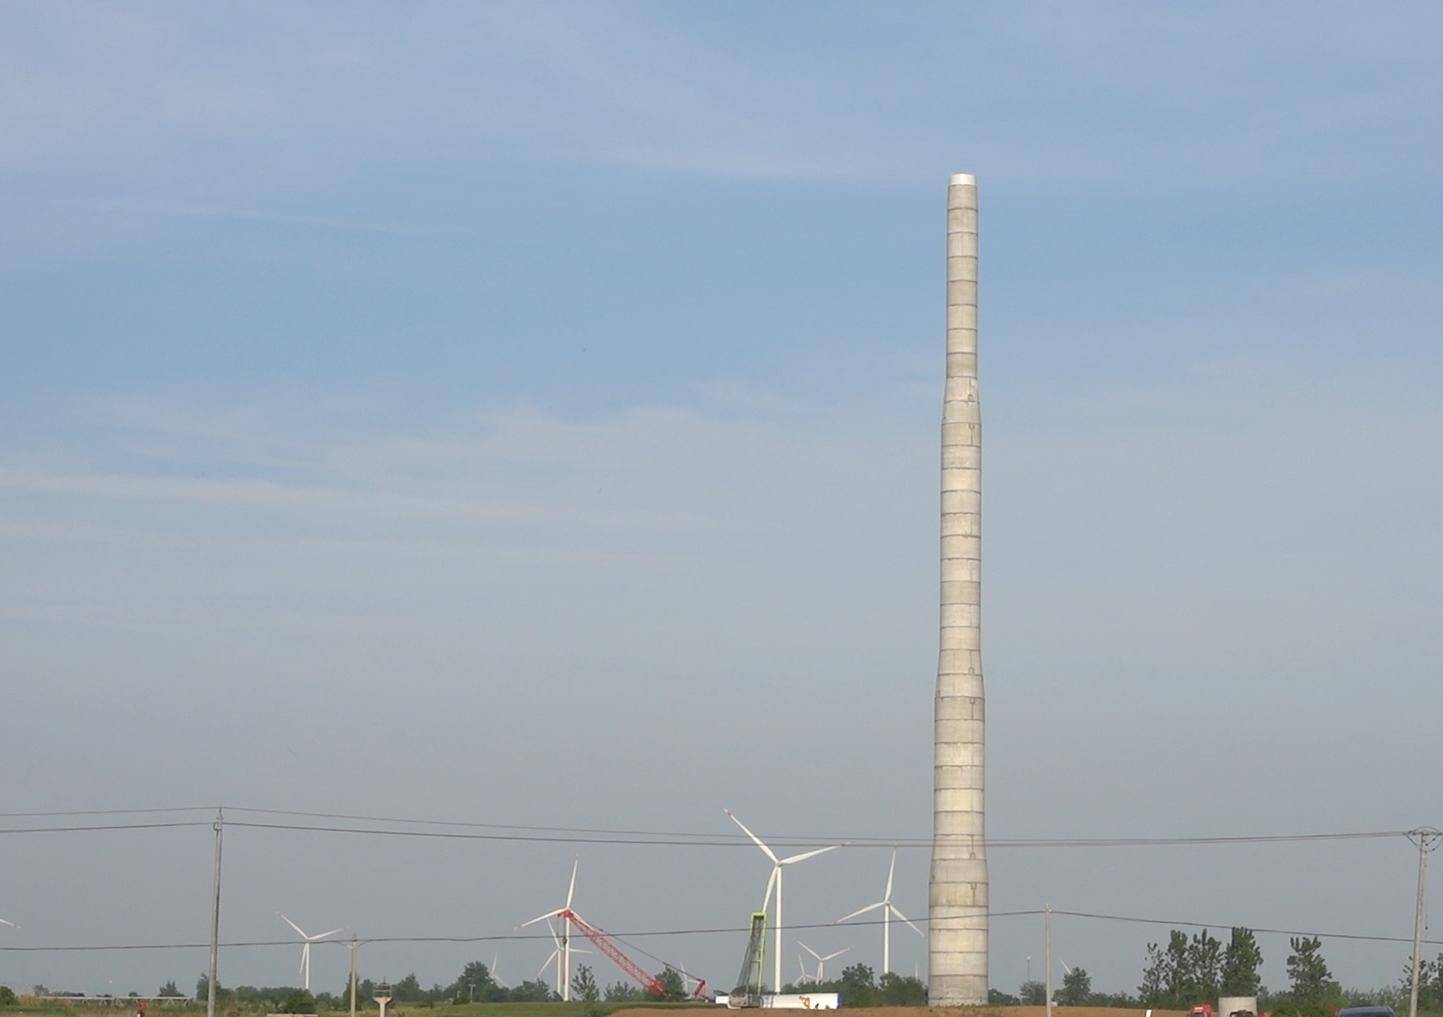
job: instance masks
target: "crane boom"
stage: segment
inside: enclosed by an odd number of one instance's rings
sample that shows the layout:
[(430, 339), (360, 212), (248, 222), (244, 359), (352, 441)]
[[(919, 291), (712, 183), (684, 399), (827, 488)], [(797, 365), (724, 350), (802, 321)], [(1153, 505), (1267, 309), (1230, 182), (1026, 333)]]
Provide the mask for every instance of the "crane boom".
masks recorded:
[(647, 972), (623, 953), (606, 934), (588, 923), (573, 911), (566, 909), (559, 917), (572, 923), (595, 945), (597, 949), (608, 957), (631, 978), (637, 982), (650, 994), (657, 997), (665, 996), (665, 988), (655, 976)]

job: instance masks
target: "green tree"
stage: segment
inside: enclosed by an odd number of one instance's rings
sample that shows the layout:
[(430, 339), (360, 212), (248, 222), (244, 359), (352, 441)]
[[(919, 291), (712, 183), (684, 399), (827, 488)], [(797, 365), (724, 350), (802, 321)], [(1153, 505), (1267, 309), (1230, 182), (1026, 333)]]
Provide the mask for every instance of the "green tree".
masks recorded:
[(465, 1001), (477, 1000), (486, 1001), (498, 986), (487, 965), (479, 961), (466, 963), (457, 979), (444, 991), (448, 997)]
[(1074, 967), (1065, 974), (1061, 992), (1057, 995), (1057, 1000), (1060, 1004), (1068, 1006), (1082, 1006), (1087, 1004), (1091, 995), (1091, 986), (1090, 977), (1084, 968)]
[(1164, 954), (1163, 977), (1164, 1004), (1173, 1007), (1183, 1006), (1186, 1002), (1193, 979), (1188, 948), (1189, 944), (1186, 934), (1179, 930), (1171, 930), (1168, 945)]
[(645, 998), (645, 992), (637, 986), (625, 982), (617, 981), (607, 985), (603, 992), (603, 997), (607, 1002), (624, 1001), (636, 1001)]
[(878, 1003), (889, 1006), (924, 1006), (927, 1001), (927, 993), (925, 985), (917, 978), (910, 976), (901, 976), (891, 971), (882, 975), (878, 981)]
[(874, 971), (870, 966), (860, 963), (846, 967), (843, 971), (839, 991), (843, 993), (850, 1006), (871, 1006), (876, 1000), (876, 985)]
[(301, 988), (291, 990), (281, 998), (277, 1005), (277, 1012), (292, 1014), (306, 1014), (316, 1012), (316, 1000), (310, 992)]
[(1223, 955), (1219, 995), (1234, 996), (1256, 996), (1261, 986), (1259, 970), (1262, 962), (1262, 954), (1252, 930), (1244, 927), (1234, 927)]
[(1146, 956), (1141, 983), (1138, 988), (1139, 1000), (1144, 1006), (1158, 1008), (1165, 1002), (1166, 958), (1157, 943), (1148, 943), (1146, 951)]
[(1205, 929), (1194, 936), (1188, 944), (1186, 955), (1183, 1002), (1189, 1004), (1216, 999), (1219, 994), (1220, 977), (1222, 965), (1222, 948), (1219, 940)]
[(1294, 1003), (1301, 1009), (1312, 1011), (1322, 1011), (1326, 1009), (1330, 997), (1340, 992), (1321, 953), (1321, 939), (1314, 937), (1290, 937), (1291, 953), (1286, 962)]
[(0, 985), (0, 1006), (15, 1006), (18, 1002), (17, 997), (13, 990), (8, 986)]
[(989, 988), (988, 995), (988, 1004), (994, 1006), (1018, 1006), (1022, 1005), (1022, 1000), (1017, 996), (1006, 993), (994, 988)]
[[(196, 986), (195, 997), (197, 1001), (204, 1003), (208, 1001), (208, 976), (204, 973), (199, 976)], [(216, 990), (217, 1001), (227, 998), (229, 991), (224, 988), (223, 983), (217, 981)]]
[(160, 996), (178, 996), (182, 995), (174, 980), (171, 980), (160, 987), (157, 993)]
[(1036, 980), (1024, 981), (1019, 988), (1019, 996), (1022, 1004), (1031, 1006), (1044, 1005), (1046, 1001), (1046, 988), (1043, 982)]
[(512, 1001), (521, 1002), (548, 1002), (554, 999), (555, 995), (551, 988), (543, 981), (538, 979), (523, 981), (511, 990), (510, 997)]
[(593, 1003), (599, 1000), (600, 992), (591, 969), (587, 964), (581, 964), (571, 980), (571, 993), (572, 997), (587, 1003)]
[(663, 990), (660, 999), (667, 1001), (679, 1001), (686, 998), (685, 982), (680, 973), (669, 965), (655, 975)]

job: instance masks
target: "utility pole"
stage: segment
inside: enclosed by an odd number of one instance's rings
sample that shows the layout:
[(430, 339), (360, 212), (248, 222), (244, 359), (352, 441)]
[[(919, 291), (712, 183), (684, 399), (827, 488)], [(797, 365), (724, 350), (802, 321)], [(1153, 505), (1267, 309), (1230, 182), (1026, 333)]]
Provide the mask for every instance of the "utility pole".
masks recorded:
[(213, 885), (213, 903), (207, 990), (207, 1017), (215, 1017), (217, 993), (219, 927), (220, 915), (221, 877), (223, 817), (222, 810), (218, 808), (213, 827), (215, 835)]
[(1407, 838), (1418, 847), (1418, 875), (1410, 984), (1409, 1017), (1417, 1017), (1418, 990), (1421, 946), (1425, 923), (1425, 897), (1427, 862), (1428, 855), (1436, 849), (1443, 832), (1430, 826), (1409, 831)]
[(359, 943), (354, 933), (349, 945), (350, 957), (349, 991), (350, 999), (350, 1017), (356, 1017), (357, 1011), (357, 951)]
[(1044, 950), (1045, 974), (1044, 978), (1045, 996), (1045, 1009), (1046, 1017), (1052, 1017), (1053, 1009), (1052, 966), (1051, 908), (1049, 904), (1045, 909), (1044, 920)]

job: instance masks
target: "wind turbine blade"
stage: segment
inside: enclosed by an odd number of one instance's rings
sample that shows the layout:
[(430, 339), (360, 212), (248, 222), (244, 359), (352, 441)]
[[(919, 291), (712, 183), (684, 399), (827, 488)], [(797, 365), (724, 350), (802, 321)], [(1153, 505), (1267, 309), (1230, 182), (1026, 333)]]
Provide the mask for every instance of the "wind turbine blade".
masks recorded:
[(1072, 973), (1072, 969), (1066, 964), (1066, 962), (1059, 957), (1059, 962), (1064, 970), (1065, 973), (1069, 975)]
[(845, 954), (851, 948), (844, 948), (834, 952), (818, 959), (822, 961), (828, 961)]
[(561, 915), (565, 909), (558, 909), (544, 914), (522, 923), (518, 928), (523, 928), (554, 917)]
[(896, 907), (889, 905), (892, 914), (907, 924), (910, 928), (920, 936), (925, 937), (922, 931)]
[(767, 886), (763, 904), (761, 910), (765, 912), (770, 905), (771, 896), (780, 872), (779, 866), (774, 866), (771, 873)]
[(810, 980), (805, 968), (805, 967), (802, 957), (798, 954), (797, 959), (803, 981)]
[(839, 923), (872, 911), (887, 904), (883, 901), (866, 906), (836, 920), (833, 924)]
[(577, 872), (579, 865), (579, 858), (574, 860), (573, 869), (566, 899), (566, 909), (571, 908), (576, 882)]
[(896, 856), (895, 848), (892, 853), (886, 885), (884, 900), (890, 902), (892, 898)]
[(540, 978), (547, 968), (558, 956), (559, 950), (553, 950), (552, 954), (550, 955), (537, 971), (537, 978)]
[(337, 928), (323, 933), (312, 936), (308, 936), (307, 939), (312, 942), (319, 941), (343, 931), (343, 928)]
[(777, 864), (782, 865), (791, 864), (823, 854), (836, 849), (842, 845), (833, 845), (830, 846), (799, 854), (780, 860)]
[(306, 938), (306, 933), (286, 916), (282, 913), (278, 913), (288, 925), (304, 938)]
[(4, 919), (0, 919), (0, 923), (8, 927), (17, 928), (18, 926), (14, 923)]
[(307, 941), (302, 947), (300, 968), (299, 972), (303, 977), (306, 971), (310, 945)]
[(770, 848), (748, 828), (729, 810), (724, 810), (726, 814), (764, 853), (774, 864), (781, 864), (778, 858)]

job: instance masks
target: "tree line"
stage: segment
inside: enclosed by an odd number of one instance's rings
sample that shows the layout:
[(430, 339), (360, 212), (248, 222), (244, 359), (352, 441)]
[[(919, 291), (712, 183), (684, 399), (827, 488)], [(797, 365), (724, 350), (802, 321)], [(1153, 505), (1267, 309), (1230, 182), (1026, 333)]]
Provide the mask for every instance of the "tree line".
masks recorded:
[(805, 979), (783, 985), (783, 993), (825, 993), (834, 992), (840, 994), (849, 1007), (888, 1006), (924, 1006), (928, 1000), (926, 986), (917, 978), (886, 972), (877, 978), (872, 967), (858, 962), (845, 968), (839, 978), (819, 982), (813, 979)]
[[(1286, 990), (1270, 991), (1261, 981), (1262, 951), (1251, 928), (1233, 927), (1225, 944), (1207, 929), (1190, 936), (1182, 930), (1171, 929), (1166, 943), (1148, 943), (1138, 993), (1094, 993), (1089, 973), (1083, 968), (1071, 968), (1052, 997), (1055, 1004), (1065, 1006), (1149, 1007), (1156, 1009), (1186, 1009), (1227, 996), (1256, 997), (1260, 1008), (1274, 1017), (1328, 1017), (1342, 1006), (1389, 1005), (1401, 1011), (1407, 1004), (1412, 961), (1405, 961), (1398, 983), (1379, 989), (1344, 989), (1334, 978), (1324, 956), (1320, 937), (1290, 937), (1285, 967), (1289, 983)], [(1443, 956), (1441, 952), (1435, 961), (1422, 960), (1419, 966), (1419, 1008), (1425, 1011), (1443, 1011)], [(995, 1005), (1044, 1005), (1047, 991), (1042, 981), (1025, 981), (1016, 995), (991, 989), (988, 1000)]]
[[(393, 1002), (425, 1007), (448, 1003), (489, 1002), (553, 1002), (561, 998), (552, 985), (540, 979), (526, 980), (514, 986), (502, 985), (483, 961), (468, 962), (457, 977), (448, 984), (435, 983), (426, 989), (414, 973), (388, 983)], [(291, 986), (270, 987), (244, 985), (230, 988), (217, 984), (217, 1000), (246, 1006), (263, 1005), (278, 1013), (310, 1013), (320, 1010), (349, 1008), (350, 992), (349, 979), (338, 992), (311, 992)], [(589, 966), (582, 964), (571, 978), (572, 999), (585, 1002), (646, 1000), (679, 1001), (686, 998), (685, 983), (680, 973), (668, 967), (655, 976), (664, 991), (657, 997), (641, 987), (619, 981), (601, 987)], [(357, 980), (357, 1000), (368, 1007), (380, 983), (370, 977)], [(194, 999), (204, 1002), (208, 996), (208, 977), (203, 973), (197, 980)]]

